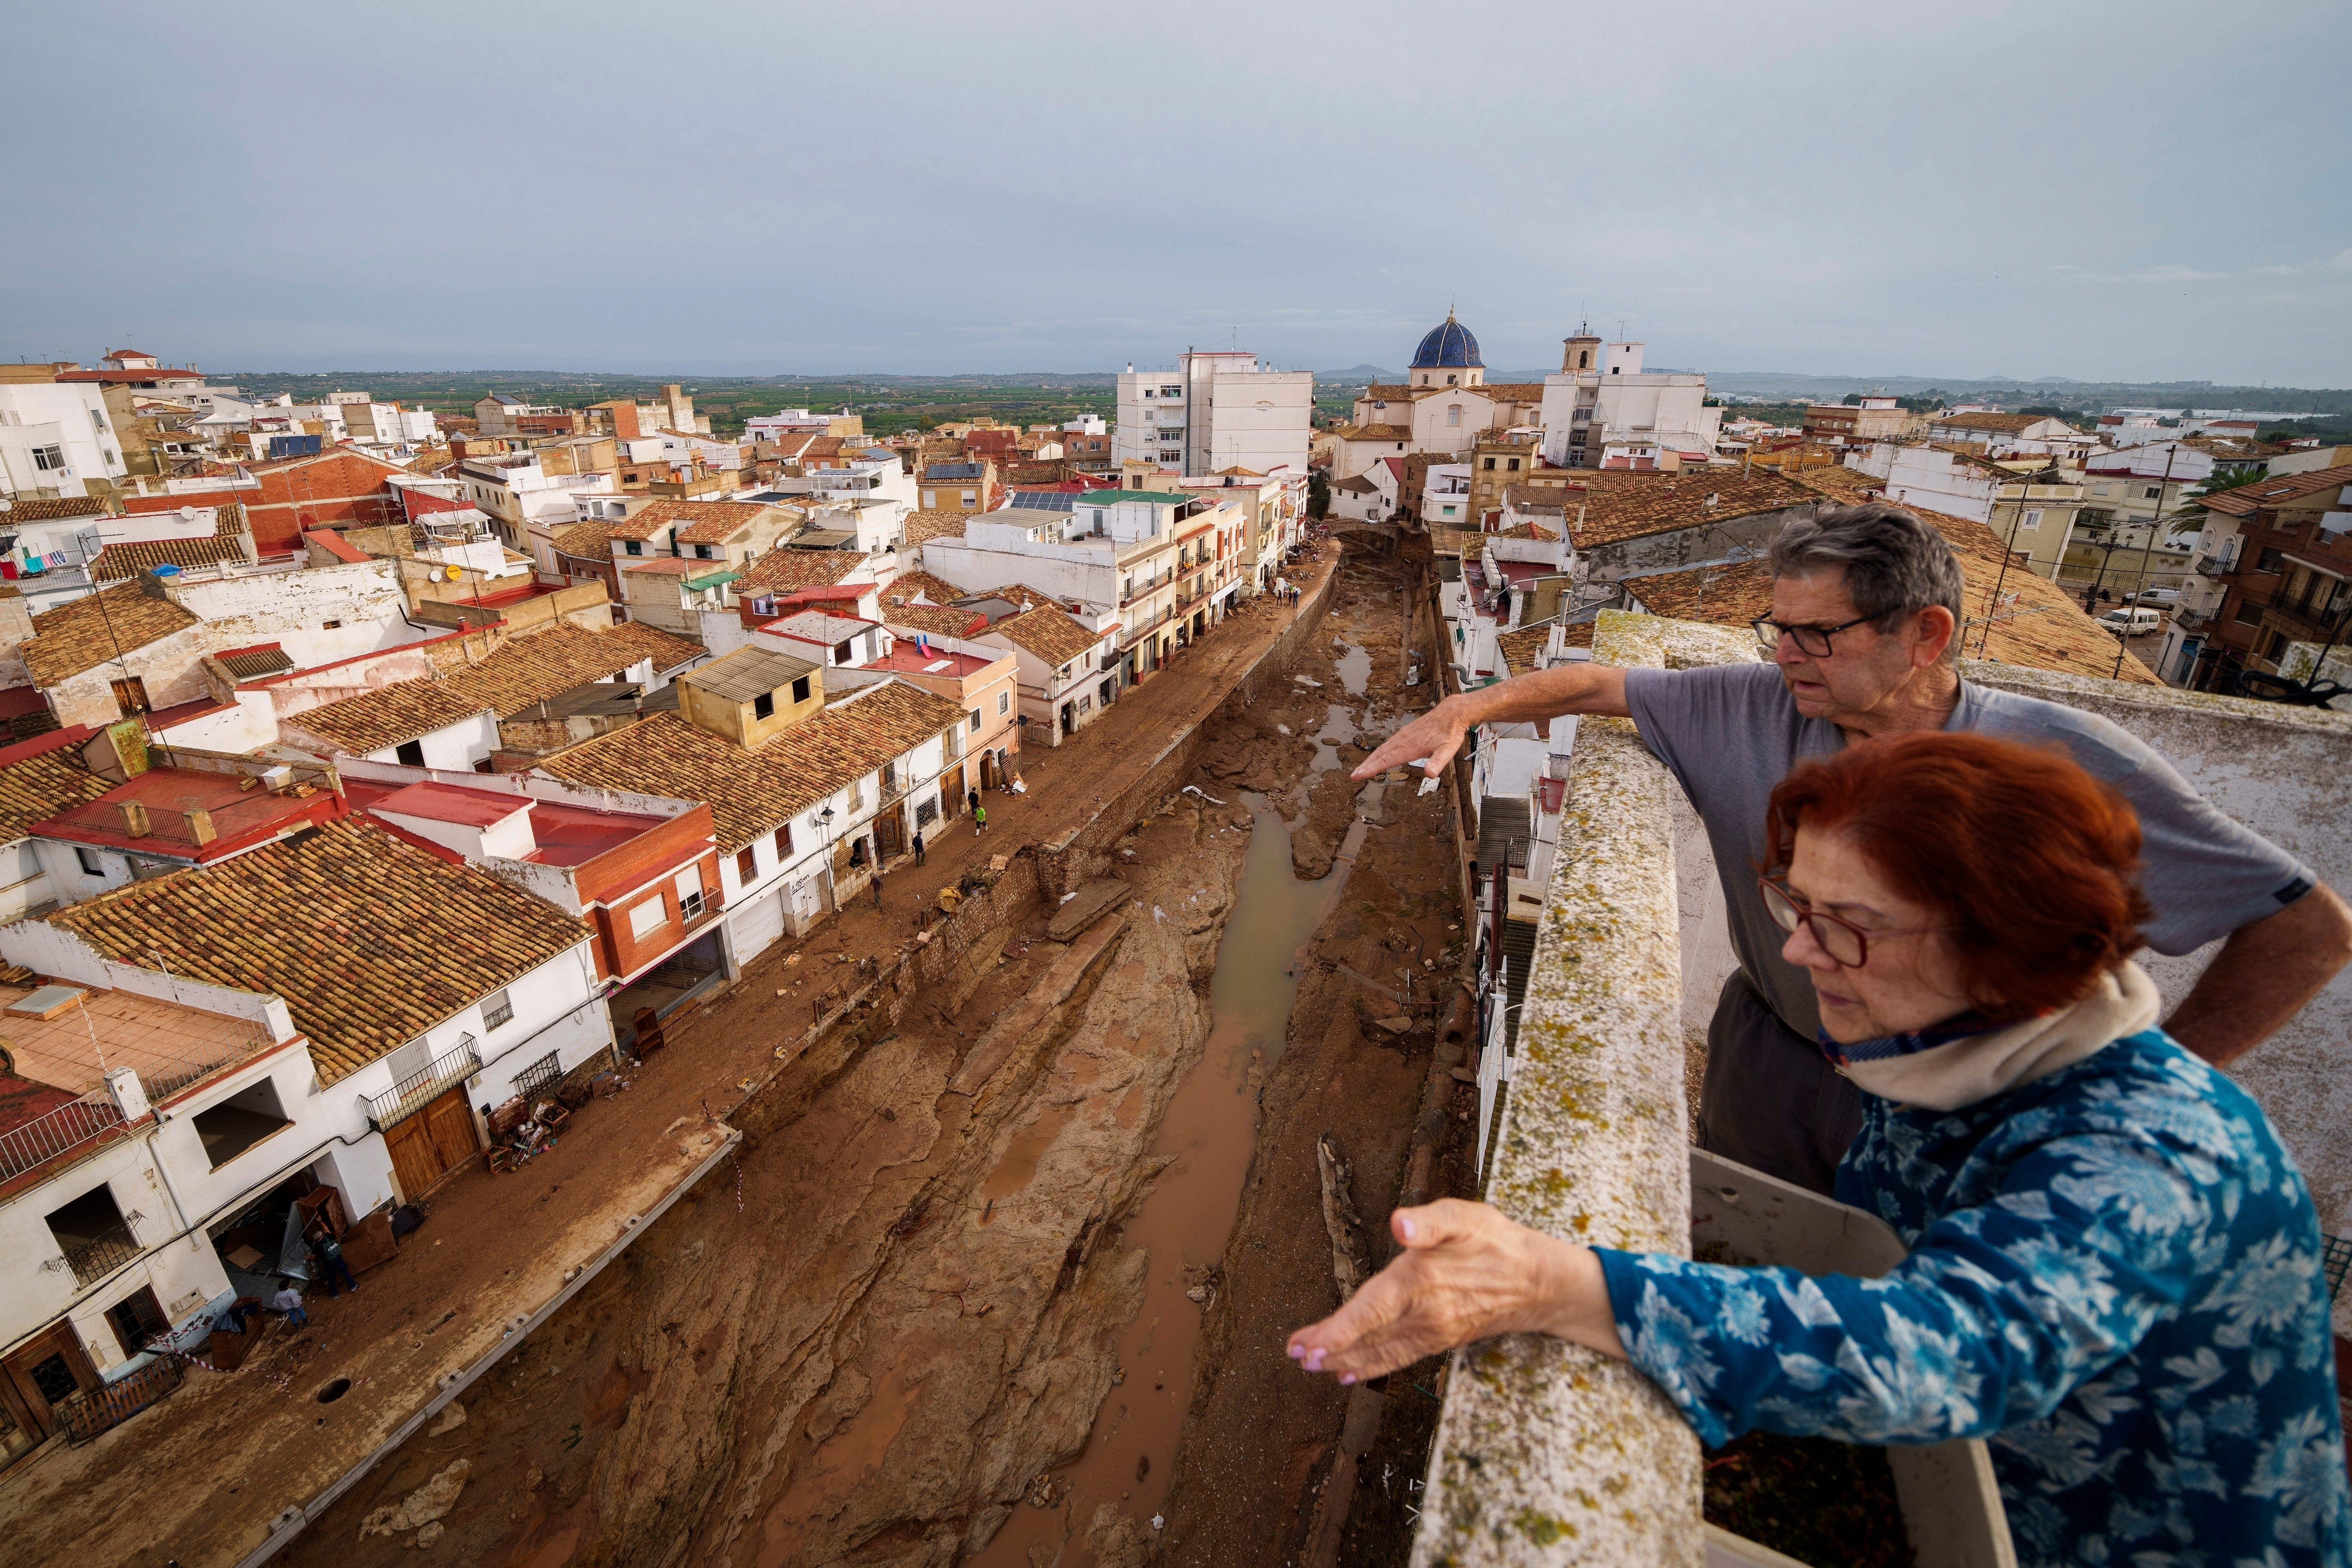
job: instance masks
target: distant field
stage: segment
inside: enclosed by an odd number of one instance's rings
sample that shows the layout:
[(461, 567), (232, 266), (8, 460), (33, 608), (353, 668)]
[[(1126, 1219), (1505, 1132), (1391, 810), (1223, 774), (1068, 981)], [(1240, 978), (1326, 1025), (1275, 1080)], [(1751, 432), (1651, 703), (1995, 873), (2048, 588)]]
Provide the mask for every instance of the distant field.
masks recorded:
[[(988, 416), (1016, 425), (1056, 423), (1087, 414), (1112, 418), (1116, 386), (1110, 375), (1016, 377), (887, 377), (828, 380), (803, 378), (677, 378), (718, 432), (738, 433), (750, 417), (790, 407), (860, 413), (868, 435), (885, 436), (958, 419)], [(497, 391), (532, 402), (572, 408), (616, 398), (658, 399), (666, 378), (535, 372), (486, 373), (352, 372), (320, 375), (226, 371), (212, 374), (258, 396), (291, 395), (298, 401), (312, 401), (332, 391), (365, 391), (380, 398), (454, 414), (470, 414), (476, 401)]]

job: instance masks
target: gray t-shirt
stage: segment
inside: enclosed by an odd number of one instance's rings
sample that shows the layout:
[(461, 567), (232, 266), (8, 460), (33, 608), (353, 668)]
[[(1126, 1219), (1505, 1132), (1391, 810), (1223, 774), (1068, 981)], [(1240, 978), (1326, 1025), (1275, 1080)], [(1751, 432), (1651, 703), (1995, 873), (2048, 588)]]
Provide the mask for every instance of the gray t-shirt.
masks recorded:
[[(1801, 716), (1775, 664), (1748, 662), (1682, 670), (1627, 669), (1624, 696), (1643, 741), (1678, 779), (1705, 825), (1727, 898), (1732, 942), (1745, 972), (1780, 1018), (1807, 1039), (1818, 1036), (1819, 1018), (1809, 976), (1779, 956), (1786, 937), (1765, 911), (1755, 880), (1765, 856), (1764, 826), (1769, 795), (1799, 759), (1842, 750), (1844, 737), (1832, 722)], [(2085, 770), (2122, 792), (2137, 813), (2142, 833), (2142, 887), (2155, 911), (2145, 934), (2158, 952), (2183, 954), (2273, 912), (2310, 890), (2314, 874), (2275, 846), (2204, 801), (2156, 752), (2111, 721), (2072, 707), (1963, 683), (1947, 731), (1970, 730), (2037, 742), (2058, 740)]]

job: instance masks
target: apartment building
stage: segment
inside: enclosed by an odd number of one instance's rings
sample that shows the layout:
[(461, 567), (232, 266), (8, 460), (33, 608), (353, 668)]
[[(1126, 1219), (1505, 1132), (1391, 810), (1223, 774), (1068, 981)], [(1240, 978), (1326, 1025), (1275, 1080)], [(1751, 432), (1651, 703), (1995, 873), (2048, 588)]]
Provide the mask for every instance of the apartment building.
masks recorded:
[(2278, 675), (2283, 658), (2295, 643), (2352, 642), (2345, 615), (2352, 601), (2352, 465), (2275, 477), (2201, 498), (2186, 520), (2196, 526), (2192, 561), (2158, 656), (2158, 669), (2168, 681), (2202, 690), (2235, 693), (2242, 675)]
[[(1313, 398), (1312, 373), (1272, 370), (1250, 352), (1186, 350), (1171, 371), (1138, 373), (1131, 363), (1118, 377), (1113, 458), (1119, 463), (1143, 461), (1183, 474), (1206, 474), (1234, 467), (1266, 474), (1286, 468), (1303, 474), (1307, 467)], [(1080, 441), (1078, 458), (1093, 457), (1091, 447)], [(1066, 438), (1064, 455), (1068, 459), (1073, 447)]]

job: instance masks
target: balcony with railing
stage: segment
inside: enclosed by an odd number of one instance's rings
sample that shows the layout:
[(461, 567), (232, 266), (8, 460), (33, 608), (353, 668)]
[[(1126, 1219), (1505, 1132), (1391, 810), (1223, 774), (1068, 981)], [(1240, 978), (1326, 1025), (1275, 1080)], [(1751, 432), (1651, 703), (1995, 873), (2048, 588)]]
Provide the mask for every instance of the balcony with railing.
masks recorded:
[(0, 1133), (0, 1183), (58, 1157), (79, 1152), (108, 1131), (124, 1125), (124, 1118), (111, 1100), (103, 1097), (89, 1097), (60, 1105), (38, 1117)]
[(452, 1084), (479, 1069), (482, 1065), (473, 1035), (464, 1034), (457, 1047), (405, 1075), (383, 1094), (362, 1097), (369, 1121), (378, 1131), (384, 1131), (422, 1110)]
[(86, 1289), (139, 1257), (142, 1249), (126, 1220), (87, 1237), (58, 1237), (61, 1252), (79, 1286)]
[[(1723, 1169), (1690, 1148), (1685, 1085), (1687, 1040), (1703, 1034), (1732, 964), (1708, 841), (1672, 776), (1624, 721), (1585, 719), (1573, 738), (1554, 861), (1543, 896), (1516, 1038), (1501, 1063), (1481, 1060), (1479, 1125), (1492, 1129), (1483, 1196), (1515, 1221), (1580, 1244), (1690, 1256), (1695, 1219), (1705, 1234), (1751, 1194), (1725, 1192), (1709, 1173), (1705, 1205), (1695, 1204), (1694, 1172)], [(1733, 1564), (1763, 1561), (1703, 1519), (1701, 1449), (1691, 1429), (1654, 1385), (1633, 1367), (1546, 1335), (1506, 1335), (1454, 1351), (1445, 1372), (1412, 1562), (1483, 1568), (1545, 1564)], [(2352, 877), (2352, 803), (2336, 784), (2352, 717), (1971, 661), (1969, 680), (2083, 709), (2162, 746), (2193, 786), (2256, 830), (2319, 846), (2319, 877)], [(2345, 977), (2249, 1063), (2250, 1081), (2327, 1213), (2352, 1200), (2352, 1157), (2329, 1110), (2334, 1041), (2352, 1006), (2352, 976)], [(1924, 1568), (2014, 1561), (1983, 1444), (1887, 1450), (1916, 1560)], [(1756, 658), (1752, 638), (1728, 628), (1604, 611), (1592, 644), (1595, 663), (1676, 669)], [(2150, 958), (2147, 967), (2172, 1006), (2195, 977), (2195, 961)], [(1816, 1272), (1875, 1273), (1889, 1266), (1765, 1256)], [(1766, 1194), (1773, 1222), (1801, 1227)]]

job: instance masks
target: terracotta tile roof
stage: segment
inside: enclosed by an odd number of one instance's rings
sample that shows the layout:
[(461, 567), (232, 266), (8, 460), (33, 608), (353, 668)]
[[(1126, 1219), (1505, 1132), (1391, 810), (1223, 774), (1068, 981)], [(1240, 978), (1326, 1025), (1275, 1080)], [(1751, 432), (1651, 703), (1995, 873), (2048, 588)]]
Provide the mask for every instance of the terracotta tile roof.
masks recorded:
[(49, 688), (117, 657), (199, 624), (198, 616), (166, 599), (148, 595), (137, 584), (128, 583), (104, 589), (32, 616), (34, 637), (20, 645), (19, 652), (37, 687)]
[[(987, 616), (978, 610), (954, 607), (954, 600), (970, 596), (966, 592), (931, 574), (919, 571), (899, 574), (880, 595), (880, 614), (886, 625), (958, 638), (974, 636), (987, 627)], [(919, 605), (909, 602), (919, 596), (927, 602)]]
[(213, 656), (233, 675), (243, 680), (289, 671), (295, 668), (293, 660), (283, 650), (282, 644), (269, 643), (241, 649), (222, 651)]
[(310, 1047), (322, 1086), (334, 1084), (486, 995), (589, 939), (582, 925), (551, 906), (468, 866), (446, 862), (367, 823), (343, 820), (214, 865), (131, 885), (48, 917), (119, 962), (152, 970), (160, 956), (171, 973), (217, 985), (283, 995)]
[(1107, 634), (1088, 631), (1051, 601), (1039, 603), (1027, 612), (1004, 617), (989, 627), (990, 634), (1003, 634), (1008, 640), (1045, 659), (1048, 664), (1060, 665), (1080, 657), (1103, 640)]
[(1546, 542), (1557, 542), (1560, 536), (1559, 531), (1531, 522), (1497, 531), (1493, 537)]
[(1591, 647), (1596, 624), (1592, 619), (1581, 622), (1562, 624), (1564, 647), (1588, 649)]
[(961, 594), (960, 597), (972, 600), (993, 599), (1017, 608), (1025, 602), (1032, 606), (1066, 606), (1071, 602), (1062, 597), (1015, 581), (979, 593)]
[(1508, 674), (1517, 675), (1529, 672), (1537, 668), (1536, 659), (1548, 644), (1550, 627), (1546, 626), (1502, 634), (1496, 639)]
[(867, 567), (869, 558), (861, 552), (847, 551), (805, 551), (782, 547), (772, 550), (743, 569), (735, 589), (740, 597), (815, 585), (837, 584), (856, 572)]
[(185, 568), (210, 566), (225, 562), (243, 563), (247, 558), (242, 537), (216, 537), (109, 543), (90, 563), (90, 574), (96, 581), (115, 582), (131, 578), (151, 566), (167, 563)]
[(687, 501), (666, 504), (697, 509), (688, 521), (677, 532), (676, 539), (682, 543), (722, 543), (771, 510), (770, 502), (698, 502)]
[(1929, 422), (1934, 427), (1975, 430), (2014, 435), (2021, 432), (2048, 416), (1994, 413), (1973, 413), (1936, 417)]
[(626, 574), (684, 576), (692, 574), (701, 566), (718, 564), (714, 563), (703, 563), (677, 556), (656, 556), (646, 559), (618, 558), (619, 569)]
[(603, 523), (610, 539), (624, 541), (646, 541), (674, 526), (683, 526), (694, 520), (696, 508), (709, 504), (728, 504), (661, 500), (653, 501), (623, 519), (605, 519)]
[(1408, 426), (1376, 423), (1360, 426), (1343, 426), (1334, 433), (1339, 439), (1357, 441), (1402, 441), (1410, 439), (1411, 432)]
[(1579, 470), (1584, 490), (1565, 489), (1567, 515), (1574, 542), (1582, 548), (1811, 503), (1817, 492), (1775, 472), (1706, 469), (1685, 474), (1618, 470)]
[(107, 503), (100, 498), (84, 496), (73, 498), (17, 500), (5, 511), (0, 511), (0, 524), (14, 525), (39, 521), (68, 521), (78, 518), (105, 515), (109, 510)]
[(1696, 620), (1723, 625), (1741, 625), (1771, 613), (1772, 576), (1766, 562), (1756, 561), (1690, 570), (1644, 574), (1625, 579), (1622, 587), (1651, 614), (1677, 619)]
[(1517, 509), (1536, 509), (1564, 510), (1571, 497), (1580, 500), (1584, 499), (1581, 492), (1570, 490), (1564, 484), (1546, 485), (1518, 484), (1507, 487), (1505, 496), (1507, 503)]
[(835, 705), (751, 751), (670, 713), (656, 713), (635, 724), (541, 759), (540, 767), (556, 777), (582, 784), (709, 802), (722, 852), (730, 853), (770, 833), (799, 812), (966, 717), (959, 706), (904, 682), (894, 681), (868, 689), (853, 702)]
[(914, 548), (935, 538), (963, 538), (971, 513), (937, 510), (918, 510), (908, 514), (904, 525), (904, 544)]
[(2208, 511), (2241, 517), (2317, 492), (2352, 483), (2352, 465), (2281, 476), (2198, 499), (2198, 504)]
[[(528, 637), (512, 639), (473, 667), (449, 671), (439, 684), (467, 700), (472, 710), (488, 708), (504, 721), (538, 702), (588, 682), (606, 679), (657, 651), (643, 634), (654, 628), (636, 627), (629, 636), (593, 632), (566, 622)], [(686, 639), (668, 638), (669, 651)]]
[(961, 638), (974, 636), (987, 627), (986, 617), (976, 611), (935, 605), (886, 605), (882, 607), (882, 619), (890, 626)]
[(550, 540), (557, 553), (578, 558), (601, 560), (611, 557), (609, 520), (580, 522), (554, 531)]
[(2263, 442), (2252, 437), (2222, 435), (2199, 434), (2183, 438), (2180, 444), (2228, 460), (2244, 460), (2274, 457), (2286, 452), (2285, 447)]
[(1360, 400), (1401, 402), (1410, 402), (1415, 389), (1408, 384), (1371, 384), (1359, 395)]
[(1431, 394), (1444, 392), (1463, 392), (1485, 395), (1495, 401), (1519, 404), (1539, 404), (1544, 396), (1545, 384), (1539, 383), (1486, 383), (1478, 385), (1457, 388), (1431, 387), (1423, 390)]
[(637, 657), (629, 660), (632, 664), (644, 658), (653, 658), (656, 673), (662, 672), (707, 655), (708, 650), (703, 644), (640, 622), (628, 622), (597, 635), (617, 653), (634, 651)]
[[(2005, 570), (2000, 537), (1986, 524), (1913, 506), (1910, 510), (1944, 535), (1958, 555), (1967, 586), (1964, 647), (1966, 657), (2139, 683), (2160, 683), (2137, 658), (2126, 656), (2117, 669), (2116, 639), (2082, 611), (2079, 601), (2055, 584), (2011, 560)], [(1795, 478), (1802, 484), (1847, 504), (1874, 498), (1879, 482), (1839, 465), (1801, 470)], [(1995, 605), (1996, 586), (2002, 600), (2015, 595), (2014, 602)]]
[(28, 824), (58, 816), (70, 807), (94, 800), (112, 787), (110, 782), (89, 772), (80, 762), (79, 746), (62, 743), (31, 755), (19, 755), (0, 766), (0, 845), (24, 838)]
[(880, 595), (886, 608), (895, 599), (924, 598), (936, 605), (950, 605), (957, 599), (970, 596), (967, 592), (933, 574), (919, 570), (899, 574)]
[(362, 755), (413, 741), (487, 710), (488, 705), (437, 681), (412, 679), (286, 716), (285, 725), (313, 734), (351, 754)]

